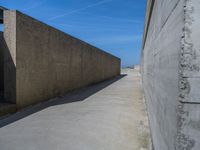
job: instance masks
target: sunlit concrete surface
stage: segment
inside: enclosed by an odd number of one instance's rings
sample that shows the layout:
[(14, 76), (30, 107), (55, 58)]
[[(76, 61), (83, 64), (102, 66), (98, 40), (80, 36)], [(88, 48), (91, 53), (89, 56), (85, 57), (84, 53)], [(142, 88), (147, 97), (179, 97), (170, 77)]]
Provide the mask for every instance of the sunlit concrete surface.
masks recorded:
[(0, 121), (0, 149), (3, 150), (147, 150), (150, 142), (149, 138), (148, 121), (142, 93), (139, 69), (133, 70), (123, 70), (123, 73), (128, 75), (123, 75), (114, 79), (73, 92), (63, 97), (60, 97), (28, 108), (11, 116), (6, 117)]
[(85, 42), (46, 24), (16, 10), (6, 10), (4, 13), (4, 30), (3, 34), (0, 33), (0, 59), (0, 91), (3, 91), (5, 101), (15, 103), (18, 108), (23, 108), (27, 106), (33, 105), (48, 99), (62, 95), (69, 91), (81, 88), (116, 76), (120, 74), (120, 59), (108, 53)]
[(200, 44), (199, 40), (200, 32), (200, 0), (148, 0), (146, 23), (141, 61), (144, 92), (147, 105), (154, 148), (156, 150), (200, 150), (200, 91), (199, 93), (200, 85)]

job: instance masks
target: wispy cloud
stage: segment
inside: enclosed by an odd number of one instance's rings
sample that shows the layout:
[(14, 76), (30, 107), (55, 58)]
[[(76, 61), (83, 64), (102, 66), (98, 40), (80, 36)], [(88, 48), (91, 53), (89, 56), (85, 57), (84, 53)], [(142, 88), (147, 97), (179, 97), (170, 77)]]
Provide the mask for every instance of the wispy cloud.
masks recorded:
[(123, 22), (137, 23), (141, 23), (141, 21), (139, 20), (130, 19), (124, 18), (119, 18), (107, 16), (97, 15), (89, 13), (81, 12), (78, 13), (83, 14), (95, 17), (96, 18), (103, 18), (109, 20)]
[(122, 35), (110, 36), (100, 37), (94, 38), (90, 40), (92, 42), (104, 44), (123, 44), (136, 42), (142, 40), (142, 34), (138, 34), (134, 35)]
[(63, 27), (68, 27), (72, 30), (77, 30), (75, 31), (80, 30), (81, 32), (84, 31), (98, 31), (102, 32), (107, 31), (115, 31), (119, 32), (120, 31), (128, 32), (131, 30), (127, 29), (130, 27), (128, 26), (124, 26), (126, 25), (122, 26), (121, 24), (114, 24), (98, 23), (94, 23), (94, 21), (91, 23), (79, 21), (70, 21), (70, 19), (68, 23), (56, 22), (54, 22), (53, 25)]
[(30, 5), (32, 6), (30, 7), (24, 8), (23, 11), (26, 11), (37, 8), (38, 7), (39, 7), (44, 4), (47, 0), (43, 0), (37, 3), (35, 3), (35, 1), (29, 4)]
[(47, 20), (51, 21), (49, 20), (54, 20), (58, 18), (61, 18), (65, 16), (80, 12), (81, 11), (85, 10), (89, 8), (95, 7), (109, 2), (113, 0), (102, 0), (102, 1), (95, 3), (89, 5), (85, 7), (73, 10), (70, 12), (58, 15), (53, 17)]

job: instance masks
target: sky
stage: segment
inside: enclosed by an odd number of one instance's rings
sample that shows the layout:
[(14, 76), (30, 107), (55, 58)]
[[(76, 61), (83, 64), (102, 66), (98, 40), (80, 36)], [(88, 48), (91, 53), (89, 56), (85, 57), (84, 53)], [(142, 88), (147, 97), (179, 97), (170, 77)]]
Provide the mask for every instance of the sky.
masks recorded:
[(0, 5), (9, 9), (16, 9), (43, 22), (52, 26), (69, 34), (73, 36), (89, 43), (120, 58), (121, 58), (123, 67), (132, 66), (140, 63), (140, 55), (141, 51), (145, 17), (146, 5), (146, 0), (0, 0)]

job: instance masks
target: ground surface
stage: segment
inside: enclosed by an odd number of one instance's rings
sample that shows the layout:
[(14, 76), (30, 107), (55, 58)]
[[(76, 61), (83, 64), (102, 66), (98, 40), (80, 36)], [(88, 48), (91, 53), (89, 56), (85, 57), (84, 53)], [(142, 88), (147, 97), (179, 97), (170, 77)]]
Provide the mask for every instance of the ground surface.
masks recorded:
[(0, 121), (0, 149), (3, 150), (146, 150), (149, 144), (149, 138), (148, 121), (145, 108), (141, 86), (141, 81), (138, 69), (134, 70), (123, 70), (127, 75), (92, 86), (79, 90), (65, 96), (28, 108), (13, 115), (5, 118)]

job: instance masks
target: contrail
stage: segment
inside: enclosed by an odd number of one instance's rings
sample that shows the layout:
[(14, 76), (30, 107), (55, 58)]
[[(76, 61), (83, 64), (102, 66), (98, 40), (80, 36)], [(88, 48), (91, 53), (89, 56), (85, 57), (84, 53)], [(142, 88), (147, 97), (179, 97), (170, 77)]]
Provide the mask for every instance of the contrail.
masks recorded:
[(80, 14), (84, 14), (96, 17), (106, 18), (110, 20), (112, 19), (113, 20), (122, 21), (126, 22), (124, 21), (128, 22), (137, 23), (141, 23), (141, 22), (137, 20), (125, 19), (121, 18), (117, 18), (106, 16), (96, 15), (89, 13), (85, 13), (81, 12)]
[(45, 3), (47, 1), (45, 0), (42, 1), (38, 3), (35, 3), (35, 5), (33, 5), (30, 7), (23, 9), (23, 11), (27, 11), (38, 7)]
[(111, 1), (113, 0), (105, 0), (98, 2), (87, 6), (79, 9), (74, 10), (70, 12), (55, 16), (47, 20), (52, 20), (66, 16), (72, 14), (85, 10), (89, 8), (90, 8), (106, 3)]

